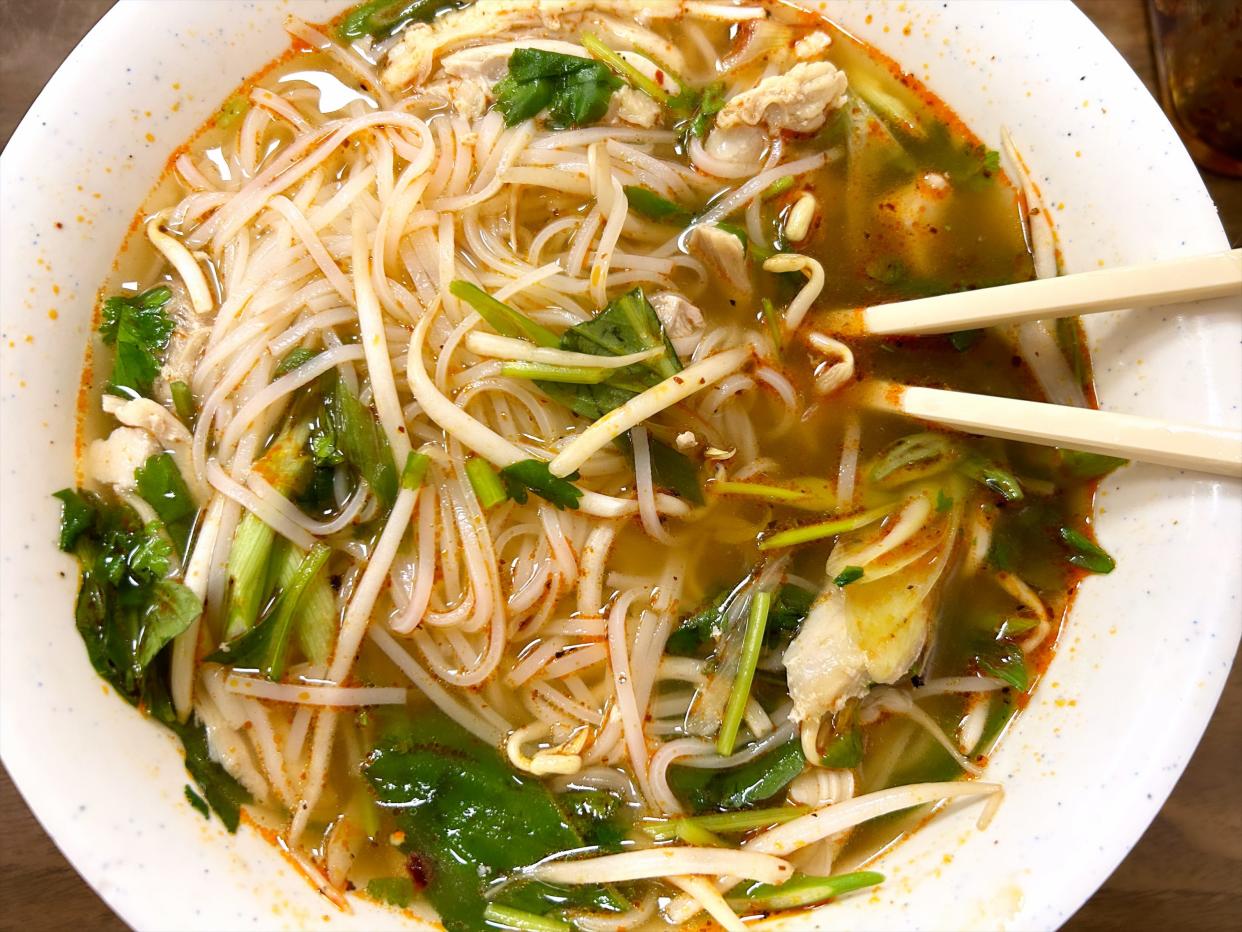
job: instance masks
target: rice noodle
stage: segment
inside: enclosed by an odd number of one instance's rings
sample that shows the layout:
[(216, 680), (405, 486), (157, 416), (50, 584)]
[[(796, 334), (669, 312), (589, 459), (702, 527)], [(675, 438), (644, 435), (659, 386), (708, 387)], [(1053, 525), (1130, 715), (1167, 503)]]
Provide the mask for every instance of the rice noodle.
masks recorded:
[(276, 683), (252, 677), (236, 675), (228, 678), (224, 684), (230, 691), (240, 695), (280, 702), (338, 708), (383, 705), (399, 705), (406, 703), (406, 689), (392, 687), (349, 687), (287, 683)]

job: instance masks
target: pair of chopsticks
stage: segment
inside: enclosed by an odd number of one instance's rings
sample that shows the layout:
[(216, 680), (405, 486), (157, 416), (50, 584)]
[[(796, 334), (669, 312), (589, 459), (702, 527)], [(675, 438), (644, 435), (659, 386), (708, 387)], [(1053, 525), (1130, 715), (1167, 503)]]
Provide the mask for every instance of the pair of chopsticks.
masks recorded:
[[(834, 315), (844, 333), (861, 335), (936, 334), (1005, 324), (1227, 296), (1242, 299), (1242, 249), (1207, 256), (1110, 269), (882, 305)], [(935, 422), (972, 434), (1074, 449), (1179, 468), (1237, 477), (1242, 476), (1242, 432), (1225, 428), (1182, 424), (1133, 415), (869, 380), (858, 385), (858, 398), (869, 407)]]

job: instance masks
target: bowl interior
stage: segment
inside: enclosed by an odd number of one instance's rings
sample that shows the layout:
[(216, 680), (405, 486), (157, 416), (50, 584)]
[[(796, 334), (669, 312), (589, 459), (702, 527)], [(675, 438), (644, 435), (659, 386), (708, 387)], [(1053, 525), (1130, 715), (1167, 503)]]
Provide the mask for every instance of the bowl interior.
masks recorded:
[[(285, 48), (284, 16), (322, 21), (346, 5), (339, 0), (123, 2), (81, 44), (29, 112), (2, 159), (3, 250), (0, 254), (3, 335), (0, 536), (0, 740), (6, 765), (35, 813), (80, 872), (129, 923), (139, 928), (409, 927), (411, 920), (358, 902), (352, 914), (337, 913), (253, 830), (230, 837), (184, 804), (185, 774), (171, 738), (145, 722), (94, 677), (72, 625), (74, 564), (53, 551), (54, 490), (72, 483), (76, 394), (93, 301), (134, 213), (174, 148), (211, 114), (239, 81)], [(1238, 483), (1131, 465), (1109, 478), (1098, 502), (1098, 535), (1118, 560), (1117, 571), (1084, 584), (1056, 657), (1027, 711), (992, 760), (986, 778), (1004, 782), (1008, 800), (986, 833), (973, 830), (974, 812), (950, 812), (884, 858), (885, 886), (816, 914), (815, 928), (1021, 928), (1057, 926), (1100, 884), (1146, 827), (1190, 757), (1221, 689), (1239, 638), (1237, 555), (1242, 521)], [(949, 103), (984, 140), (996, 141), (1002, 122), (1013, 131), (1053, 210), (1068, 271), (1225, 249), (1226, 241), (1198, 174), (1155, 103), (1112, 47), (1071, 4), (818, 3), (805, 0), (890, 55)], [(1096, 315), (1088, 326), (1103, 404), (1111, 409), (1206, 423), (1236, 423), (1242, 398), (1242, 328), (1234, 307), (1224, 301), (1196, 308)], [(114, 50), (132, 43), (141, 34), (147, 54), (119, 64)]]

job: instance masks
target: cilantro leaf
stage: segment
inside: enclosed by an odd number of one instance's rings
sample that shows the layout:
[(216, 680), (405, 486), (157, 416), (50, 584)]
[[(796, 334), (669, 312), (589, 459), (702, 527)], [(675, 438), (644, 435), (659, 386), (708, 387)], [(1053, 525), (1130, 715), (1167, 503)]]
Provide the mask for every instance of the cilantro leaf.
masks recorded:
[(506, 125), (513, 126), (548, 110), (548, 124), (555, 129), (587, 125), (600, 119), (606, 113), (612, 94), (624, 84), (604, 64), (591, 59), (538, 49), (518, 48), (510, 56), (508, 73), (494, 88), (497, 109), (504, 115)]
[(695, 95), (683, 91), (683, 106), (692, 112), (683, 129), (686, 140), (691, 136), (701, 139), (705, 137), (714, 124), (716, 114), (722, 110), (726, 102), (723, 83), (715, 82), (707, 86)]
[(241, 806), (251, 801), (250, 795), (223, 767), (211, 759), (203, 725), (197, 721), (181, 722), (173, 709), (169, 691), (168, 644), (201, 616), (202, 603), (185, 585), (166, 577), (172, 547), (156, 533), (156, 525), (143, 526), (137, 514), (125, 503), (107, 501), (92, 492), (66, 490), (57, 494), (68, 513), (62, 523), (61, 542), (76, 555), (82, 572), (74, 619), (93, 668), (127, 701), (140, 707), (175, 733), (184, 745), (186, 767), (203, 794), (199, 797), (187, 787), (187, 799), (202, 812), (204, 800), (232, 832), (238, 827)]
[(113, 370), (108, 386), (110, 392), (126, 397), (149, 396), (175, 325), (164, 311), (164, 307), (171, 298), (173, 292), (165, 286), (158, 286), (134, 297), (114, 296), (105, 301), (99, 331), (105, 343), (115, 347)]
[(62, 501), (62, 513), (58, 544), (60, 551), (71, 551), (80, 535), (89, 529), (95, 521), (96, 509), (92, 502), (74, 490), (66, 488), (54, 493), (54, 496)]
[(203, 606), (197, 596), (185, 585), (171, 580), (161, 579), (154, 584), (148, 601), (143, 611), (140, 636), (135, 655), (136, 664), (144, 670), (152, 662), (163, 647), (188, 628), (193, 621), (201, 615)]

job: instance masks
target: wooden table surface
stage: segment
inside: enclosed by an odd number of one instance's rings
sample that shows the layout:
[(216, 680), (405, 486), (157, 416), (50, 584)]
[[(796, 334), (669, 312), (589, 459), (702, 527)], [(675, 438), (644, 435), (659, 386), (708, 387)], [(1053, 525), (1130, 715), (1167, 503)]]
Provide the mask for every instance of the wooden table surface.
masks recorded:
[[(1235, 665), (1220, 705), (1194, 758), (1154, 823), (1117, 871), (1065, 927), (1073, 932), (1163, 929), (1242, 930), (1242, 665)], [(126, 928), (71, 868), (34, 819), (5, 773), (0, 772), (0, 928), (36, 932), (65, 929), (117, 932)], [(114, 0), (0, 0), (0, 145), (6, 142), (28, 106), (59, 64)], [(1143, 0), (1079, 0), (1079, 4), (1116, 46), (1150, 88), (1156, 87)], [(1242, 245), (1242, 181), (1208, 175), (1204, 177), (1221, 211), (1232, 245)]]

